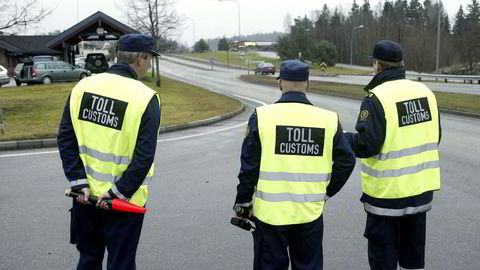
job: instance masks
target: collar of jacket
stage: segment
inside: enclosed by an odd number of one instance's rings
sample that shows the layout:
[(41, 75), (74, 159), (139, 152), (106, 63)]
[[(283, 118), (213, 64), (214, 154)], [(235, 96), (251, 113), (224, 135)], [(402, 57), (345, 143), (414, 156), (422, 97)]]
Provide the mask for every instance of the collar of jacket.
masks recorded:
[(138, 76), (134, 69), (129, 65), (127, 64), (113, 64), (115, 65), (111, 66), (107, 72), (110, 73), (125, 77), (133, 79), (138, 80)]
[(291, 92), (287, 92), (282, 94), (281, 98), (276, 102), (274, 103), (283, 103), (294, 102), (308, 104), (312, 105), (312, 104), (307, 98), (306, 94), (302, 92), (292, 91)]
[(405, 79), (405, 69), (403, 68), (388, 68), (377, 74), (376, 74), (366, 87), (363, 89), (367, 92), (368, 92), (372, 89), (385, 82), (390, 81), (402, 79)]

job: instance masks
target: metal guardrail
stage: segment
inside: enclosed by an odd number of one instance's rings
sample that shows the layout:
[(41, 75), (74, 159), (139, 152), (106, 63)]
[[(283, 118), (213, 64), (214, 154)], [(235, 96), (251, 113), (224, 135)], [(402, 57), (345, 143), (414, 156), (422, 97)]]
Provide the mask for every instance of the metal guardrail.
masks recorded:
[(419, 81), (422, 81), (422, 79), (432, 79), (438, 81), (438, 80), (442, 80), (446, 83), (448, 83), (449, 79), (451, 81), (463, 81), (463, 83), (468, 83), (472, 84), (476, 81), (479, 85), (480, 83), (480, 76), (470, 75), (455, 75), (435, 74), (407, 74), (407, 77), (415, 78)]

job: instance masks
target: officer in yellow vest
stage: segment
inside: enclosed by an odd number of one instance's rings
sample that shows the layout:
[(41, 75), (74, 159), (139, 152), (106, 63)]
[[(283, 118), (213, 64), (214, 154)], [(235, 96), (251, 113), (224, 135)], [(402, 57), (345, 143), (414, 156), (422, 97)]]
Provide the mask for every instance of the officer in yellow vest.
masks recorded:
[(106, 246), (108, 253), (108, 269), (125, 270), (135, 269), (135, 257), (144, 218), (142, 214), (109, 211), (105, 203), (99, 203), (96, 207), (88, 202), (89, 194), (104, 198), (121, 198), (139, 206), (144, 206), (148, 198), (148, 185), (153, 176), (157, 136), (160, 123), (160, 104), (158, 94), (137, 80), (143, 76), (150, 66), (152, 55), (158, 55), (153, 49), (153, 40), (151, 36), (139, 34), (129, 34), (120, 37), (118, 44), (117, 64), (113, 65), (107, 72), (81, 80), (72, 91), (66, 103), (60, 126), (57, 140), (65, 174), (73, 190), (77, 190), (86, 194), (73, 201), (71, 229), (71, 243), (75, 244), (80, 254), (77, 270), (101, 269)]
[(313, 106), (305, 94), (309, 84), (309, 69), (307, 65), (297, 60), (289, 60), (282, 63), (278, 83), (283, 96), (274, 104), (257, 108), (250, 118), (246, 134), (242, 147), (239, 181), (234, 209), (242, 208), (244, 215), (236, 211), (237, 216), (243, 217), (254, 216), (256, 229), (253, 233), (254, 241), (254, 270), (276, 269), (287, 270), (291, 259), (292, 269), (299, 270), (323, 269), (323, 251), (322, 247), (323, 231), (323, 211), (326, 200), (336, 194), (347, 181), (355, 165), (355, 157), (344, 136), (337, 113)]
[(440, 171), (438, 149), (441, 133), (438, 108), (434, 94), (423, 84), (405, 79), (402, 47), (398, 44), (388, 40), (381, 40), (374, 46), (373, 55), (375, 76), (365, 89), (368, 93), (362, 103), (355, 129), (359, 133), (346, 133), (347, 138), (357, 157), (361, 158), (361, 183), (363, 194), (361, 200), (367, 213), (366, 227), (364, 236), (368, 239), (368, 256), (371, 269), (397, 269), (397, 263), (404, 269), (424, 269), (426, 212), (432, 208), (433, 191), (440, 189)]

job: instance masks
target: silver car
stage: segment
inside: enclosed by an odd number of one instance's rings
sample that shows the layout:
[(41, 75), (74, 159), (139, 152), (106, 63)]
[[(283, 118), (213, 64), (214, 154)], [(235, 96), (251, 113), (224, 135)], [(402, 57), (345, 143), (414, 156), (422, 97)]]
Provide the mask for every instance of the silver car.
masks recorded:
[(18, 85), (22, 83), (32, 84), (36, 83), (49, 84), (53, 82), (58, 82), (75, 81), (80, 80), (86, 77), (91, 75), (90, 71), (80, 68), (71, 65), (65, 62), (61, 61), (40, 61), (36, 62), (24, 63), (22, 67), (18, 71), (16, 70), (15, 79)]
[(10, 82), (10, 77), (8, 76), (8, 72), (6, 68), (0, 65), (0, 86), (11, 83)]

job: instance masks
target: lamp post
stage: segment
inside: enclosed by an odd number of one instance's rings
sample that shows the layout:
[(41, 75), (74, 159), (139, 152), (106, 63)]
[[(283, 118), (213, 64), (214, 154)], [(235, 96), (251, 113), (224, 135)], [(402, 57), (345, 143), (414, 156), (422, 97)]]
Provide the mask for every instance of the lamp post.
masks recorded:
[(191, 21), (192, 19), (193, 34), (193, 45), (191, 46), (194, 46), (196, 41), (195, 36), (195, 22), (194, 18), (190, 17)]
[(439, 63), (440, 45), (440, 30), (441, 12), (441, 1), (439, 0), (437, 2), (438, 11), (437, 28), (437, 36), (436, 55), (436, 62), (435, 71), (439, 73), (440, 73), (439, 68)]
[(240, 44), (241, 34), (240, 27), (241, 23), (240, 25), (240, 5), (238, 0), (219, 0), (219, 2), (232, 1), (237, 3), (238, 13), (238, 30), (239, 36), (238, 47)]
[(354, 30), (359, 29), (365, 28), (363, 24), (352, 28), (351, 39), (351, 44), (350, 61), (350, 65), (353, 65), (353, 44)]

